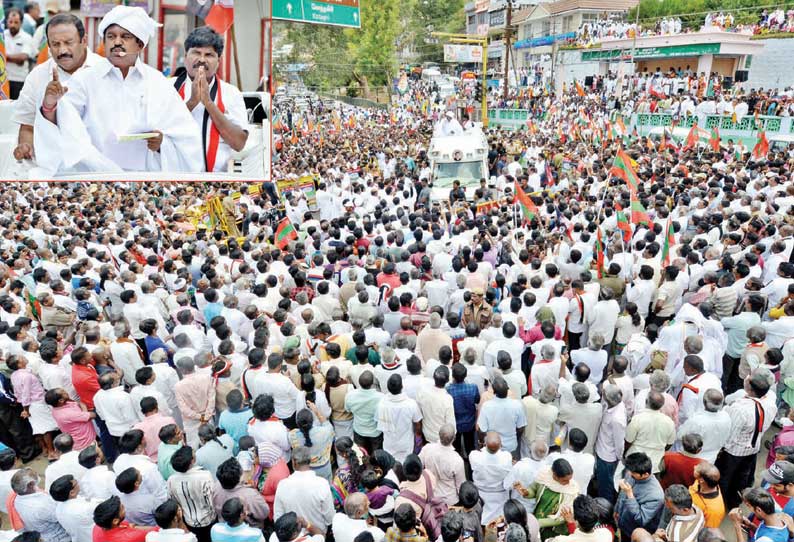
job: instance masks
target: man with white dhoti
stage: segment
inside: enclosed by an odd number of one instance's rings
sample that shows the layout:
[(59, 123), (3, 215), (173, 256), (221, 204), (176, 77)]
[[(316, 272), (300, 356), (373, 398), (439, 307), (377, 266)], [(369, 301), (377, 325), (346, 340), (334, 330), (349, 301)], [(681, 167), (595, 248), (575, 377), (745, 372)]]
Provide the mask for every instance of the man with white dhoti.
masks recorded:
[(508, 491), (503, 487), (503, 482), (512, 469), (512, 453), (501, 449), (501, 436), (495, 432), (488, 432), (485, 438), (485, 448), (471, 452), (469, 458), (472, 471), (472, 479), (483, 501), (483, 509), (481, 519), (481, 524), (486, 525), (503, 514), (503, 507), (508, 498)]
[(243, 96), (237, 88), (221, 80), (216, 76), (224, 46), (223, 37), (209, 27), (203, 26), (192, 31), (185, 41), (185, 71), (174, 79), (174, 86), (188, 108), (201, 131), (205, 158), (205, 171), (227, 171), (227, 166), (233, 151), (243, 150), (247, 140), (247, 114)]
[(53, 69), (53, 78), (47, 86), (34, 123), (34, 147), (41, 149), (37, 155), (37, 163), (43, 171), (36, 174), (49, 174), (94, 171), (110, 172), (145, 171), (188, 172), (203, 170), (203, 155), (199, 130), (172, 85), (159, 71), (146, 65), (139, 56), (158, 26), (141, 7), (115, 6), (102, 20), (98, 28), (108, 57), (89, 69), (81, 70), (72, 77), (68, 89), (61, 83), (57, 70)]
[(79, 70), (94, 66), (102, 61), (102, 57), (88, 50), (85, 29), (81, 19), (70, 13), (61, 13), (52, 17), (44, 27), (50, 54), (46, 61), (34, 67), (28, 75), (18, 98), (14, 105), (13, 121), (19, 124), (18, 143), (13, 156), (18, 160), (33, 159), (35, 153), (34, 148), (33, 128), (37, 108), (41, 105), (46, 88), (52, 78), (53, 70), (57, 69), (59, 81), (63, 84), (68, 83), (73, 75)]

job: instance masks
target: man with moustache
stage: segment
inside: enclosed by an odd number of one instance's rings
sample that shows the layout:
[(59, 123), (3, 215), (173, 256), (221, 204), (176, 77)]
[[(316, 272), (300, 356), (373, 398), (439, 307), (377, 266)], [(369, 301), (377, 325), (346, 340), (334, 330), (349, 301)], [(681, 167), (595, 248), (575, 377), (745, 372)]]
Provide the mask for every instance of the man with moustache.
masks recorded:
[(188, 111), (182, 106), (179, 96), (169, 82), (160, 72), (144, 63), (139, 56), (158, 26), (142, 8), (119, 5), (113, 8), (102, 20), (98, 27), (107, 56), (95, 65), (74, 75), (68, 88), (62, 84), (57, 70), (53, 69), (53, 78), (48, 84), (34, 123), (34, 147), (47, 150), (37, 154), (37, 162), (42, 171), (35, 174), (45, 176), (60, 173), (95, 171), (116, 173), (126, 171), (194, 172), (200, 170), (203, 162), (200, 134)]
[(224, 46), (224, 39), (209, 26), (198, 27), (190, 33), (185, 41), (185, 68), (174, 80), (174, 86), (188, 108), (201, 131), (204, 151), (204, 171), (227, 171), (227, 164), (233, 151), (239, 151), (244, 148), (248, 135), (245, 129), (247, 122), (246, 109), (242, 94), (236, 87), (221, 80), (216, 76)]
[(41, 104), (45, 90), (52, 77), (53, 69), (57, 69), (60, 82), (66, 84), (77, 70), (95, 65), (103, 58), (88, 49), (84, 25), (78, 17), (68, 13), (54, 15), (46, 24), (45, 33), (50, 51), (49, 59), (32, 69), (27, 78), (15, 106), (13, 121), (19, 124), (18, 143), (13, 155), (17, 160), (32, 159), (34, 155), (33, 142), (34, 144), (33, 127), (37, 107)]

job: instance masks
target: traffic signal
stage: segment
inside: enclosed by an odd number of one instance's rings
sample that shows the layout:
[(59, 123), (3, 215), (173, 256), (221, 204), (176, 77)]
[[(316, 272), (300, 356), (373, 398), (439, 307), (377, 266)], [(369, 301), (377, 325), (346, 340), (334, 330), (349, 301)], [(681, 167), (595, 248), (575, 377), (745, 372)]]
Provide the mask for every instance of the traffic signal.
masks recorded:
[(480, 102), (482, 101), (482, 88), (480, 84), (478, 84), (475, 88), (475, 102), (479, 103)]

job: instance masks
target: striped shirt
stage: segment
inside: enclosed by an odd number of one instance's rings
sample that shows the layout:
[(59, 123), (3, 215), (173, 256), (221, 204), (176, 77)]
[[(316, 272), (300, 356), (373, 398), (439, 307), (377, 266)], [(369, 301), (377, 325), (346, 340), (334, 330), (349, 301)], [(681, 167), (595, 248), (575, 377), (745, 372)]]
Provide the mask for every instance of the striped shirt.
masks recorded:
[(212, 524), (216, 518), (216, 514), (212, 499), (214, 483), (212, 476), (206, 469), (195, 465), (185, 473), (175, 472), (170, 476), (167, 483), (170, 496), (179, 503), (183, 511), (185, 523), (190, 527), (206, 527)]
[(668, 542), (694, 542), (697, 538), (698, 534), (704, 526), (704, 516), (701, 510), (696, 507), (692, 507), (693, 513), (689, 515), (674, 515), (666, 528), (667, 538)]

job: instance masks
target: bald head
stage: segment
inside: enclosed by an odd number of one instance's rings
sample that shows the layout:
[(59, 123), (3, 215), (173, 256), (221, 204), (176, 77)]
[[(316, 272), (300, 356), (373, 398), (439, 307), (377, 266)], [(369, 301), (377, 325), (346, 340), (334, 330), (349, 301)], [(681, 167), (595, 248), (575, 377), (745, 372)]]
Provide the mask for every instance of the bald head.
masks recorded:
[(501, 450), (501, 436), (496, 432), (491, 431), (486, 434), (485, 441), (485, 446), (489, 453), (494, 454)]
[(369, 502), (367, 497), (364, 493), (356, 492), (347, 496), (344, 505), (345, 514), (352, 519), (362, 519), (367, 518)]
[(454, 425), (450, 424), (444, 424), (439, 430), (439, 440), (442, 445), (447, 446), (451, 445), (454, 440), (456, 433), (456, 429)]

